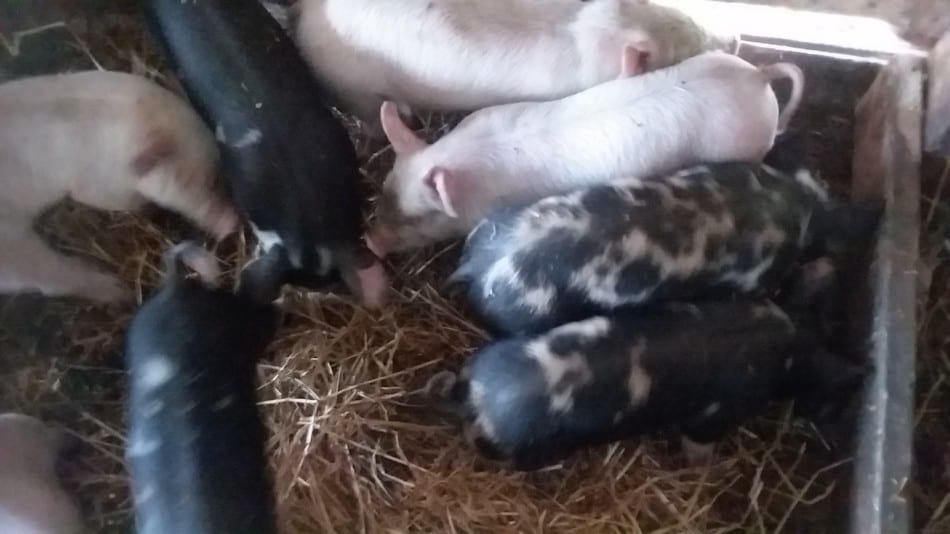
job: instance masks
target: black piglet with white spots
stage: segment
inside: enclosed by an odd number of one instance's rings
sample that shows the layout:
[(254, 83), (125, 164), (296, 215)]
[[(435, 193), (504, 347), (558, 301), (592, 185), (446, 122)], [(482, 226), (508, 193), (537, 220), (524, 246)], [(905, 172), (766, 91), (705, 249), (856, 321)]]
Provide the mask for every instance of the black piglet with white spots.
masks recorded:
[[(281, 282), (280, 249), (275, 249), (243, 273), (237, 293), (213, 286), (218, 275), (215, 258), (199, 246), (184, 242), (166, 253), (166, 280), (162, 288), (143, 305), (133, 318), (127, 338), (126, 359), (131, 376), (128, 412), (129, 432), (127, 455), (130, 464), (138, 533), (144, 534), (250, 532), (264, 534), (276, 532), (274, 505), (264, 448), (267, 435), (256, 406), (255, 389), (256, 364), (277, 331), (280, 316), (272, 301), (278, 296)], [(199, 272), (201, 280), (186, 279), (186, 265)]]
[(468, 301), (494, 332), (506, 334), (537, 333), (571, 321), (655, 302), (720, 298), (735, 293), (753, 293), (777, 289), (806, 248), (826, 249), (827, 240), (848, 240), (869, 230), (879, 217), (879, 208), (835, 203), (805, 168), (786, 173), (768, 166), (743, 163), (728, 163), (693, 167), (664, 177), (647, 180), (633, 179), (550, 197), (526, 206), (502, 209), (486, 219), (468, 236), (460, 266), (451, 279), (467, 284)]
[(472, 356), (458, 375), (448, 371), (435, 375), (428, 384), (428, 397), (436, 409), (453, 414), (460, 422), (467, 440), (487, 457), (508, 462), (516, 469), (534, 470), (556, 462), (583, 447), (602, 444), (660, 430), (678, 430), (683, 434), (685, 451), (693, 462), (710, 455), (713, 444), (740, 423), (764, 409), (770, 400), (795, 399), (806, 416), (839, 409), (861, 381), (867, 370), (822, 349), (819, 338), (770, 301), (739, 300), (695, 304), (668, 304), (569, 323), (539, 335), (516, 337), (492, 343)]

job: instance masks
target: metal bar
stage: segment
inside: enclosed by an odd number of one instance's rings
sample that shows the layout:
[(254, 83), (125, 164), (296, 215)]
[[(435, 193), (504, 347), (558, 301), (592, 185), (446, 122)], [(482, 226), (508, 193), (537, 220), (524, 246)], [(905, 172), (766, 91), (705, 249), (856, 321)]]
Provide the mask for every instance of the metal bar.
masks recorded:
[(913, 448), (914, 379), (916, 350), (916, 264), (918, 255), (920, 176), (924, 62), (918, 58), (896, 57), (884, 68), (856, 108), (855, 149), (853, 160), (853, 196), (858, 199), (884, 199), (887, 205), (869, 275), (871, 293), (869, 356), (876, 370), (867, 385), (860, 414), (858, 440), (855, 460), (850, 532), (854, 534), (903, 534), (910, 531), (912, 511), (908, 487), (911, 475)]
[(928, 75), (927, 108), (925, 126), (925, 147), (927, 151), (931, 152), (950, 158), (950, 32), (947, 32), (931, 52), (928, 63)]

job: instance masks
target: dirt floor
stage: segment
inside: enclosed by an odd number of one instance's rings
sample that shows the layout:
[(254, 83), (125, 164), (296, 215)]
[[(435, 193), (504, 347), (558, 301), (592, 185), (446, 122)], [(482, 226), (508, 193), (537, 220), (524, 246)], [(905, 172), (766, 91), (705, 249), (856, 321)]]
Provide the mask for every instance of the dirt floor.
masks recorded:
[[(474, 457), (454, 431), (415, 406), (409, 396), (436, 369), (455, 365), (485, 338), (442, 281), (458, 247), (425, 250), (391, 264), (398, 295), (390, 310), (375, 315), (331, 296), (290, 295), (286, 330), (261, 369), (262, 408), (274, 435), (270, 446), (286, 532), (424, 531), (493, 532), (841, 532), (849, 464), (837, 434), (791, 418), (784, 406), (751, 423), (721, 447), (718, 463), (708, 470), (685, 469), (675, 449), (662, 439), (619, 445), (583, 454), (558, 470), (529, 476), (500, 474)], [(0, 296), (0, 410), (18, 409), (64, 424), (86, 442), (83, 451), (66, 474), (95, 532), (130, 532), (130, 510), (123, 453), (124, 439), (122, 336), (133, 307), (99, 307), (74, 300)], [(925, 173), (920, 267), (918, 398), (915, 479), (912, 486), (917, 531), (937, 534), (950, 532), (950, 226), (950, 162), (928, 160)], [(126, 16), (129, 2), (0, 0), (0, 81), (30, 74), (99, 67), (156, 76), (162, 64), (134, 19)], [(157, 283), (157, 256), (170, 244), (198, 234), (174, 216), (156, 210), (140, 215), (95, 213), (69, 203), (48, 214), (39, 226), (61, 249), (82, 255), (119, 274), (145, 298)], [(816, 94), (796, 125), (810, 130), (824, 151), (813, 155), (827, 179), (845, 190), (849, 172), (847, 140), (851, 117), (829, 104), (835, 96)], [(897, 17), (913, 2), (792, 0), (755, 2)], [(368, 183), (375, 186), (391, 154), (358, 138)], [(243, 242), (226, 242), (215, 250), (232, 265), (244, 252)], [(844, 74), (824, 82), (832, 90), (849, 83)], [(856, 93), (871, 79), (850, 80)], [(18, 31), (46, 27), (34, 36)]]

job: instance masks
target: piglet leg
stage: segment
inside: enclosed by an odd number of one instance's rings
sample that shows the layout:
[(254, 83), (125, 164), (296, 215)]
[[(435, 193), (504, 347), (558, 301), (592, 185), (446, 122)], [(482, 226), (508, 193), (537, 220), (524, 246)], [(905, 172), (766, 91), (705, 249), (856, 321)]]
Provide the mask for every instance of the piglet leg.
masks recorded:
[(37, 291), (49, 297), (68, 296), (75, 296), (102, 302), (115, 302), (129, 300), (132, 295), (115, 277), (99, 272), (91, 266), (79, 260), (62, 255), (54, 251), (29, 229), (0, 227), (0, 293), (12, 293)]
[(239, 227), (240, 220), (235, 208), (223, 196), (219, 191), (213, 188), (183, 187), (169, 172), (157, 171), (141, 179), (138, 185), (138, 192), (145, 198), (166, 209), (174, 211), (183, 215), (195, 224), (220, 240), (235, 232)]
[(695, 467), (707, 465), (711, 464), (714, 458), (715, 448), (715, 443), (702, 443), (694, 441), (683, 435), (681, 441), (682, 449), (687, 461), (688, 465)]
[(150, 133), (145, 149), (132, 161), (131, 169), (138, 181), (136, 190), (138, 194), (162, 207), (182, 214), (204, 230), (221, 239), (236, 231), (240, 225), (236, 210), (215, 182), (215, 163), (216, 156), (211, 148), (200, 155), (185, 154), (179, 140), (162, 131)]

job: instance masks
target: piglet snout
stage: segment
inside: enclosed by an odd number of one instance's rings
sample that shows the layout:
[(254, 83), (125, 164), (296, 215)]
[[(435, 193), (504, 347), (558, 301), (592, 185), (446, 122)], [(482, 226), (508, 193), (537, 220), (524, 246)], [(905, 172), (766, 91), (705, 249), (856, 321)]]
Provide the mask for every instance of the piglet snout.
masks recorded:
[(357, 269), (356, 274), (359, 287), (358, 289), (360, 298), (362, 303), (369, 308), (378, 309), (385, 303), (388, 286), (388, 278), (382, 265), (379, 261), (376, 261), (368, 267)]
[(392, 240), (388, 232), (383, 231), (380, 227), (376, 226), (371, 231), (364, 234), (364, 240), (368, 248), (376, 257), (381, 259), (385, 258), (388, 253), (388, 247)]
[(354, 255), (341, 262), (341, 271), (346, 284), (364, 306), (371, 308), (379, 308), (384, 304), (389, 282), (384, 269), (379, 259), (370, 248), (361, 247)]
[(236, 210), (233, 207), (229, 206), (222, 210), (220, 215), (212, 227), (212, 231), (217, 240), (223, 240), (238, 230), (240, 226), (240, 218)]

